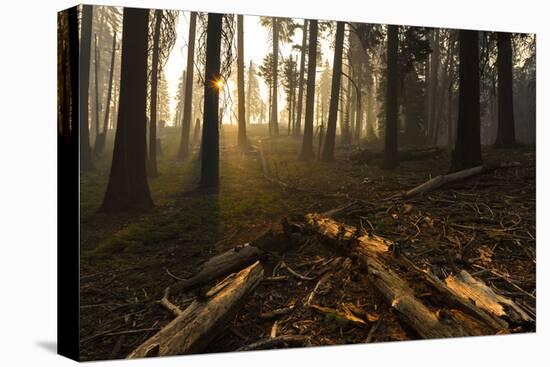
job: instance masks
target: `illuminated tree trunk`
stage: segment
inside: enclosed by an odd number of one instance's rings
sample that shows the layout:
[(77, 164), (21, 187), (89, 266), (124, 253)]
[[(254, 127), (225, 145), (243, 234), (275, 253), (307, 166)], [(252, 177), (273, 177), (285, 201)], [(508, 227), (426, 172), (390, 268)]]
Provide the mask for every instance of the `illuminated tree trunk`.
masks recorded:
[(186, 77), (184, 81), (185, 84), (183, 116), (182, 125), (182, 132), (180, 146), (178, 154), (179, 159), (185, 159), (189, 153), (189, 138), (190, 134), (192, 105), (193, 89), (194, 67), (195, 40), (196, 38), (196, 23), (197, 13), (192, 11), (190, 17), (189, 36), (188, 41), (187, 60)]
[(498, 130), (495, 145), (502, 148), (509, 148), (514, 147), (516, 143), (515, 138), (515, 127), (513, 101), (513, 71), (511, 37), (511, 33), (499, 32), (497, 37), (498, 49), (497, 65), (498, 73)]
[(272, 116), (272, 130), (274, 135), (277, 136), (279, 135), (278, 122), (278, 103), (277, 105), (278, 97), (278, 63), (279, 41), (279, 26), (278, 19), (274, 17), (272, 21), (273, 27), (272, 31), (273, 33), (273, 70), (272, 68), (273, 79), (271, 112)]
[(397, 99), (398, 87), (398, 26), (394, 25), (388, 25), (387, 46), (386, 90), (386, 110), (385, 133), (384, 168), (394, 168), (398, 166), (398, 103)]
[(456, 134), (456, 140), (452, 158), (451, 171), (457, 171), (480, 165), (482, 163), (480, 141), (480, 89), (479, 66), (478, 31), (459, 30), (459, 97), (458, 118)]
[[(238, 144), (240, 148), (244, 148), (247, 146), (245, 109), (244, 66), (244, 40), (243, 19), (243, 15), (237, 15), (237, 38), (238, 46), (237, 65), (238, 109)], [(249, 104), (248, 108), (250, 108)]]
[(345, 24), (344, 22), (338, 22), (337, 25), (335, 40), (335, 46), (333, 67), (330, 102), (329, 113), (327, 127), (327, 132), (323, 149), (322, 156), (322, 161), (332, 161), (334, 158), (334, 154), (336, 130), (336, 126), (338, 111), (339, 98), (342, 69), (342, 59)]
[(249, 65), (248, 74), (248, 82), (246, 94), (246, 105), (249, 108), (245, 108), (245, 119), (247, 127), (250, 123), (251, 115), (251, 102), (252, 78), (254, 77), (253, 72), (253, 67), (252, 60), (251, 60)]
[(124, 8), (121, 59), (121, 72), (119, 106), (119, 111), (112, 162), (109, 181), (100, 211), (115, 212), (131, 210), (144, 210), (153, 206), (146, 175), (146, 107), (147, 85), (147, 42), (149, 11), (145, 9), (131, 8)]
[(155, 25), (153, 39), (152, 68), (151, 85), (149, 131), (149, 149), (148, 172), (151, 177), (155, 177), (158, 175), (157, 164), (157, 136), (156, 132), (157, 126), (157, 110), (158, 98), (159, 50), (160, 28), (162, 20), (162, 10), (155, 10)]
[(104, 148), (108, 126), (113, 84), (114, 66), (115, 57), (116, 51), (116, 32), (113, 32), (113, 40), (111, 56), (108, 87), (108, 91), (106, 101), (106, 105), (105, 112), (103, 120), (103, 124), (101, 132), (97, 134), (94, 146), (94, 155), (98, 155), (102, 153)]
[(80, 120), (79, 126), (80, 128), (80, 169), (83, 171), (91, 171), (95, 169), (92, 159), (92, 154), (90, 144), (89, 113), (89, 92), (91, 57), (91, 43), (93, 12), (93, 5), (82, 5), (81, 35), (80, 56), (80, 72), (79, 100)]
[(204, 109), (203, 128), (201, 158), (201, 177), (200, 184), (201, 188), (217, 187), (219, 183), (219, 94), (219, 89), (216, 82), (220, 79), (220, 55), (223, 14), (209, 13), (208, 17), (206, 51), (205, 79), (204, 98)]
[(300, 159), (305, 160), (310, 160), (314, 158), (313, 143), (313, 123), (314, 113), (315, 91), (316, 66), (317, 52), (317, 42), (318, 24), (317, 20), (310, 20), (309, 38), (308, 61), (308, 69), (306, 103), (303, 140), (300, 155)]

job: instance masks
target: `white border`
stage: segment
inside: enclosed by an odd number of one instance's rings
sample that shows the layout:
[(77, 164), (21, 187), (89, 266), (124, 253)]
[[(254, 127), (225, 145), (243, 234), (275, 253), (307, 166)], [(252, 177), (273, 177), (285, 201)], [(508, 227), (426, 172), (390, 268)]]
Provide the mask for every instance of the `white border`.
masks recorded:
[[(0, 183), (0, 245), (2, 249), (0, 260), (2, 302), (0, 302), (0, 365), (63, 366), (73, 363), (52, 353), (56, 337), (56, 107), (56, 11), (74, 5), (71, 0), (7, 2), (2, 4), (0, 74), (1, 100), (0, 117), (0, 156), (2, 173)], [(541, 142), (548, 132), (546, 108), (541, 102), (550, 98), (545, 92), (549, 83), (547, 71), (549, 28), (547, 19), (549, 12), (543, 1), (455, 0), (451, 1), (403, 0), (370, 1), (364, 0), (307, 1), (289, 0), (264, 1), (250, 0), (120, 0), (116, 1), (89, 1), (95, 4), (121, 5), (299, 17), (385, 23), (531, 32), (537, 33), (537, 163), (537, 191), (538, 263), (538, 295), (537, 334), (440, 340), (315, 348), (297, 350), (218, 354), (132, 361), (131, 366), (180, 366), (195, 365), (228, 367), (249, 365), (262, 366), (339, 366), (344, 364), (426, 366), (471, 366), (482, 365), (517, 366), (536, 363), (544, 357), (543, 340), (548, 341), (548, 297), (545, 291), (548, 278), (548, 217), (543, 211), (550, 203), (543, 187), (548, 183), (548, 150)], [(97, 362), (101, 366), (120, 366), (126, 362)]]

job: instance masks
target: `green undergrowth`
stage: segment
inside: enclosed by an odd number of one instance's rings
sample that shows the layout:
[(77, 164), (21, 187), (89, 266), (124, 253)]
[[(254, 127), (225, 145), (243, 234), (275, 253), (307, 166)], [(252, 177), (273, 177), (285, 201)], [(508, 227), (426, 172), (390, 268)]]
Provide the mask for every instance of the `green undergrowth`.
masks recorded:
[[(81, 185), (81, 222), (84, 231), (94, 231), (94, 243), (82, 249), (82, 256), (97, 259), (121, 255), (141, 255), (154, 253), (170, 243), (185, 244), (192, 253), (199, 253), (237, 229), (244, 230), (252, 224), (265, 223), (286, 213), (291, 205), (289, 196), (261, 176), (261, 169), (255, 157), (244, 155), (235, 148), (222, 149), (220, 167), (220, 186), (218, 191), (204, 191), (197, 189), (200, 166), (195, 153), (183, 163), (175, 159), (178, 139), (172, 134), (167, 134), (163, 143), (163, 153), (158, 162), (160, 175), (155, 178), (149, 178), (149, 184), (155, 207), (147, 212), (117, 216), (113, 214), (108, 215), (97, 212), (102, 200), (108, 179), (110, 163), (105, 159), (98, 162), (96, 172), (84, 175)], [(124, 217), (122, 223), (116, 220)]]

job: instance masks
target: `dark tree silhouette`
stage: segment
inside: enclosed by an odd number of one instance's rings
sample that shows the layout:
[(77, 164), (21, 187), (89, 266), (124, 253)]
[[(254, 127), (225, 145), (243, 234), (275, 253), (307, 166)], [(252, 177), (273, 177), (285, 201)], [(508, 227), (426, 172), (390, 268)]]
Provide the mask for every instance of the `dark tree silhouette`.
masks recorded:
[[(244, 61), (244, 39), (243, 16), (238, 14), (237, 19), (237, 65), (238, 109), (238, 144), (240, 148), (246, 148), (247, 144), (246, 129), (245, 100)], [(248, 108), (250, 108), (249, 104)]]
[(95, 103), (94, 104), (94, 113), (95, 133), (96, 141), (100, 133), (100, 114), (101, 106), (99, 98), (99, 80), (100, 58), (98, 44), (98, 36), (96, 33), (94, 36), (94, 89), (95, 93), (94, 98)]
[(150, 113), (149, 124), (149, 149), (148, 172), (151, 177), (155, 177), (158, 175), (157, 160), (157, 136), (156, 132), (157, 126), (157, 114), (158, 92), (159, 60), (159, 52), (160, 30), (162, 21), (163, 11), (161, 10), (155, 10), (155, 23), (153, 37), (153, 46), (151, 67), (152, 65), (151, 80)]
[(300, 62), (300, 72), (298, 84), (298, 94), (296, 114), (296, 124), (295, 133), (296, 137), (301, 136), (301, 128), (302, 110), (303, 102), (304, 86), (305, 82), (304, 78), (305, 74), (305, 63), (307, 48), (307, 41), (308, 23), (307, 19), (304, 19), (302, 27), (302, 40)]
[(195, 41), (196, 37), (196, 32), (197, 12), (191, 12), (190, 19), (189, 34), (188, 41), (186, 77), (184, 81), (185, 85), (184, 100), (181, 141), (178, 156), (181, 160), (187, 157), (189, 153), (189, 142), (191, 123), (193, 86), (194, 68)]
[(321, 158), (324, 161), (330, 161), (334, 159), (335, 140), (339, 98), (342, 69), (342, 58), (344, 38), (345, 24), (344, 22), (338, 22), (337, 25), (335, 40), (335, 46), (333, 67), (330, 102), (326, 137)]
[(146, 105), (147, 83), (147, 38), (149, 13), (148, 9), (124, 8), (121, 59), (121, 72), (119, 110), (112, 162), (109, 181), (100, 211), (113, 212), (131, 210), (143, 210), (153, 206), (146, 175)]
[(313, 143), (313, 123), (314, 113), (315, 91), (316, 64), (317, 58), (317, 47), (318, 25), (318, 20), (311, 20), (309, 23), (309, 37), (308, 60), (308, 67), (306, 102), (304, 125), (304, 135), (300, 154), (299, 158), (303, 160), (310, 160), (314, 158)]
[(514, 147), (516, 143), (515, 138), (515, 129), (513, 99), (513, 71), (511, 37), (511, 33), (502, 32), (498, 32), (497, 39), (498, 54), (497, 58), (498, 80), (498, 126), (496, 142), (495, 143), (496, 147), (507, 148)]
[(91, 54), (92, 25), (93, 15), (93, 5), (82, 5), (82, 12), (81, 36), (80, 53), (80, 69), (79, 73), (80, 77), (79, 98), (80, 122), (80, 169), (84, 171), (90, 171), (95, 169), (92, 159), (92, 155), (90, 143), (89, 116), (89, 94)]
[(479, 63), (478, 32), (469, 30), (459, 30), (459, 97), (458, 116), (455, 147), (454, 147), (451, 166), (451, 171), (456, 171), (479, 165), (482, 161), (480, 142), (480, 88)]
[(398, 166), (398, 100), (398, 85), (399, 81), (398, 76), (398, 26), (394, 25), (388, 25), (387, 44), (386, 90), (386, 111), (385, 134), (384, 160), (383, 164), (385, 168), (394, 168)]
[(221, 78), (220, 71), (220, 66), (221, 62), (220, 57), (223, 14), (208, 13), (206, 49), (205, 79), (204, 96), (204, 108), (203, 127), (201, 157), (201, 175), (200, 184), (201, 188), (217, 187), (219, 182), (219, 92), (218, 82)]

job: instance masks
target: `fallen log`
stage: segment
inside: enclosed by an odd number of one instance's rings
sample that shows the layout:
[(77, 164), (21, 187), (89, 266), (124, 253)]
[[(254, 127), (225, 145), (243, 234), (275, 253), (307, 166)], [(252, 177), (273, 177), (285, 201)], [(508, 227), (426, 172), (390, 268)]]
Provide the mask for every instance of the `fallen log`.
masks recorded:
[(482, 165), (448, 174), (435, 177), (414, 188), (409, 190), (403, 194), (403, 198), (409, 198), (414, 196), (432, 191), (446, 184), (464, 179), (500, 168), (520, 167), (520, 162), (505, 162), (503, 163)]
[(529, 315), (509, 299), (497, 294), (484, 283), (476, 279), (464, 270), (455, 275), (450, 275), (444, 280), (447, 286), (465, 299), (475, 303), (476, 306), (488, 312), (497, 317), (502, 317), (507, 319), (511, 324), (520, 325), (535, 322)]
[(245, 244), (245, 245), (236, 247), (213, 257), (203, 264), (197, 274), (187, 279), (180, 280), (171, 286), (172, 292), (179, 293), (200, 286), (223, 276), (239, 270), (255, 262), (260, 258), (262, 251), (256, 246)]
[(235, 274), (228, 277), (206, 293), (206, 299), (196, 300), (171, 322), (129, 354), (127, 358), (135, 358), (187, 354), (201, 352), (218, 333), (223, 330), (224, 324), (233, 317), (248, 296), (262, 280), (264, 273), (263, 268), (259, 262), (255, 263)]
[[(486, 307), (479, 306), (484, 302), (494, 305), (494, 301), (486, 300), (484, 292), (474, 292), (479, 299), (476, 303), (466, 297), (467, 292), (457, 291), (458, 287), (450, 287), (426, 271), (420, 269), (398, 251), (393, 251), (396, 245), (387, 239), (373, 235), (359, 233), (355, 227), (346, 225), (320, 214), (307, 214), (306, 219), (308, 228), (316, 233), (321, 241), (340, 250), (356, 258), (366, 266), (369, 280), (380, 293), (400, 319), (421, 338), (437, 338), (496, 334), (509, 332), (510, 327), (509, 320), (514, 319), (517, 323), (525, 325), (529, 320), (520, 320), (508, 313), (502, 313), (519, 307), (507, 298), (499, 296), (499, 302), (506, 304), (501, 313), (489, 312)], [(413, 279), (412, 283), (407, 279)]]

